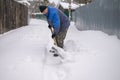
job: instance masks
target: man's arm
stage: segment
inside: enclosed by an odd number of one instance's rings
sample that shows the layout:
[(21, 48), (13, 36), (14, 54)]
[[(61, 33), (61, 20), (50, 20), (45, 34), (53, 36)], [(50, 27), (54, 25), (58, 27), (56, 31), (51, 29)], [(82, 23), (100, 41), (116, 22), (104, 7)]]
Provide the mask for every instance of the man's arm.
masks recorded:
[(54, 13), (53, 18), (53, 22), (54, 34), (57, 35), (59, 31), (60, 27), (60, 19), (58, 13)]

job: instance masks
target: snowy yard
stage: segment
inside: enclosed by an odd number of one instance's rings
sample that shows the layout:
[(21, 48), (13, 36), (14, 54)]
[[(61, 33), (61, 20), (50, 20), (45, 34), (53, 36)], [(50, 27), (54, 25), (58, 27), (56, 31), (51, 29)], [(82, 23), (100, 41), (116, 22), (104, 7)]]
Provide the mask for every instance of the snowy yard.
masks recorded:
[(67, 62), (63, 62), (62, 64), (57, 64), (57, 58), (56, 60), (52, 62), (53, 58), (50, 58), (46, 57), (46, 47), (52, 42), (50, 30), (47, 27), (48, 25), (46, 21), (39, 20), (35, 19), (31, 19), (30, 24), (27, 26), (21, 27), (21, 28), (10, 31), (4, 34), (0, 35), (0, 80), (120, 80), (120, 40), (115, 36), (111, 36), (104, 33), (100, 31), (78, 31), (75, 27), (74, 23), (72, 21), (68, 32), (67, 35), (65, 42), (65, 49), (68, 54), (69, 52), (68, 58), (71, 60)]

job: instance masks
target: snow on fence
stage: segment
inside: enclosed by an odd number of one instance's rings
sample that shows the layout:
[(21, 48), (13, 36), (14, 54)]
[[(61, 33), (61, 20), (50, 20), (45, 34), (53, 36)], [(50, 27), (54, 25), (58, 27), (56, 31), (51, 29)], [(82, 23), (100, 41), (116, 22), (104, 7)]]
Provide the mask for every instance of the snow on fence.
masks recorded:
[(75, 18), (74, 16), (75, 23), (77, 27), (77, 29), (82, 30), (99, 30), (109, 34), (110, 35), (117, 35), (119, 39), (120, 37), (120, 4), (119, 6), (120, 1), (118, 0), (96, 0), (92, 2), (91, 3), (86, 5), (79, 8), (75, 11)]
[(28, 23), (28, 8), (26, 6), (19, 3), (13, 0), (0, 0), (0, 33), (3, 33), (16, 28), (27, 25)]

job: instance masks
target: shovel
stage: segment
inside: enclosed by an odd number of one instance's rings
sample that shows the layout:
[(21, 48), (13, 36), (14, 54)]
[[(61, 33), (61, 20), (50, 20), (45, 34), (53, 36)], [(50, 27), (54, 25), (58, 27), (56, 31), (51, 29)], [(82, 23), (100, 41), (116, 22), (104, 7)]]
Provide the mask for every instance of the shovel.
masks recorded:
[[(56, 38), (54, 36), (53, 41), (54, 39), (54, 45), (58, 46), (58, 44)], [(53, 34), (53, 28), (50, 28), (51, 33)]]
[[(54, 53), (54, 56), (56, 57), (60, 56), (63, 60), (64, 58), (55, 47), (52, 47), (50, 51), (50, 52)], [(54, 45), (58, 47), (58, 44), (56, 38), (54, 36), (53, 41), (54, 39)], [(53, 28), (50, 28), (51, 33), (53, 34)]]

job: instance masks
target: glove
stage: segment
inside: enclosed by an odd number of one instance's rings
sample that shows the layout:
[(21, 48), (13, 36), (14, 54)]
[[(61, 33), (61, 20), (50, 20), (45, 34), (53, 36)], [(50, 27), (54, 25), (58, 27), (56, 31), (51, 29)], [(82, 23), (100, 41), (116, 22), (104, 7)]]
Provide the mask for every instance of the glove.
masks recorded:
[(57, 35), (53, 33), (52, 35), (52, 39), (53, 38)]
[(52, 26), (50, 25), (48, 25), (48, 27), (50, 30)]

